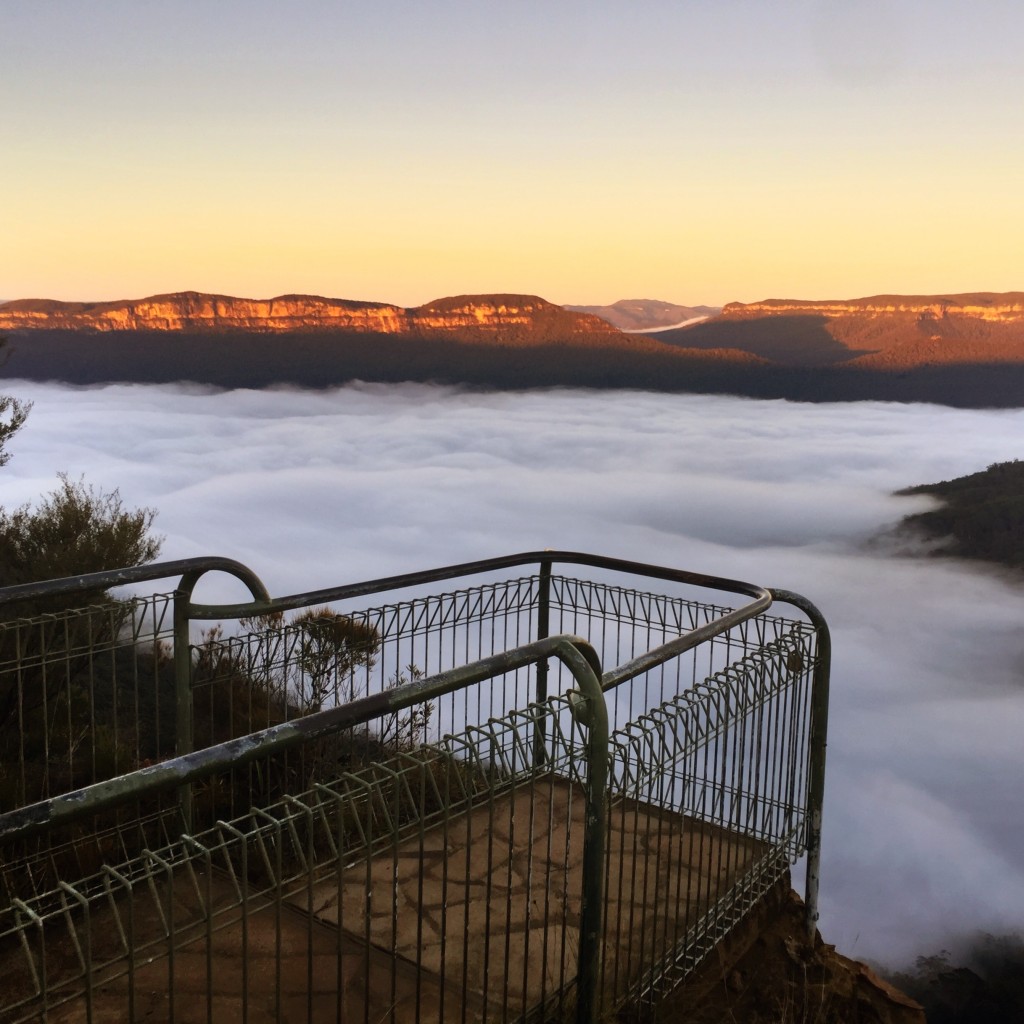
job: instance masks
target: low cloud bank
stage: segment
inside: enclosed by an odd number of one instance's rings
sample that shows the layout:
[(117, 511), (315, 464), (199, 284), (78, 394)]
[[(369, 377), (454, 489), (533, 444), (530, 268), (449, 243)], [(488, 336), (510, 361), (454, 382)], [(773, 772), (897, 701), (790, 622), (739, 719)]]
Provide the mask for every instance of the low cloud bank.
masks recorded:
[[(251, 565), (277, 594), (537, 547), (574, 548), (682, 567), (802, 591), (822, 608), (832, 625), (835, 645), (822, 892), (822, 931), (845, 952), (895, 963), (942, 947), (945, 937), (972, 930), (1019, 931), (1024, 921), (1024, 817), (1020, 813), (1019, 780), (1024, 773), (1024, 586), (961, 564), (898, 558), (865, 542), (929, 500), (891, 497), (896, 488), (960, 475), (1021, 454), (1024, 411), (967, 411), (922, 405), (852, 404), (818, 405), (630, 392), (481, 394), (428, 386), (351, 386), (331, 391), (218, 392), (192, 387), (108, 386), (83, 390), (13, 381), (5, 388), (36, 403), (28, 423), (11, 445), (14, 459), (2, 472), (5, 506), (36, 499), (63, 470), (108, 489), (118, 486), (127, 504), (156, 506), (167, 558), (223, 553)], [(204, 600), (239, 598), (228, 583), (206, 584)]]

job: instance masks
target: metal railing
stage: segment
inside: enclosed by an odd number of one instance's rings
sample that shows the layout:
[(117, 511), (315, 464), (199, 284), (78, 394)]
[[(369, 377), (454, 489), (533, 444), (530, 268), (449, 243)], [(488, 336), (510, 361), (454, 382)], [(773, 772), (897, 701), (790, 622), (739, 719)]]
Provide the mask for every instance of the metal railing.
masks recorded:
[[(675, 988), (798, 858), (806, 854), (808, 928), (816, 921), (829, 652), (827, 627), (815, 608), (798, 595), (691, 573), (568, 552), (533, 552), (272, 600), (254, 573), (227, 559), (192, 560), (0, 590), (0, 609), (56, 595), (91, 595), (90, 608), (0, 622), (0, 701), (7, 700), (0, 771), (0, 977), (0, 1021), (100, 1018), (422, 1020), (593, 1019), (656, 1001)], [(191, 599), (200, 576), (219, 569), (244, 581), (252, 602), (206, 607)], [(180, 576), (174, 594), (120, 602), (100, 596), (107, 587)], [(696, 599), (709, 589), (747, 597), (736, 610)], [(774, 598), (801, 611), (800, 621), (766, 613)], [(406, 597), (368, 605), (366, 598), (400, 592)], [(458, 578), (464, 586), (438, 593), (433, 585)]]

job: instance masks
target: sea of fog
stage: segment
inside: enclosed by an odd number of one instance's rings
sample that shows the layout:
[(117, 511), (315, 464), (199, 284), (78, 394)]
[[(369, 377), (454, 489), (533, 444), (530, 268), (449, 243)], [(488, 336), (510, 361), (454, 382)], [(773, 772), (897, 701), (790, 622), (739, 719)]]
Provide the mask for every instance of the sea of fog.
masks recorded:
[[(0, 473), (2, 502), (7, 508), (51, 490), (59, 470), (120, 493), (128, 504), (156, 507), (166, 558), (218, 553), (246, 562), (277, 595), (525, 549), (571, 548), (660, 563), (801, 591), (818, 604), (832, 624), (835, 647), (825, 816), (821, 929), (845, 953), (896, 964), (955, 943), (956, 936), (976, 930), (1019, 933), (1024, 923), (1024, 742), (1024, 586), (966, 564), (903, 556), (873, 539), (929, 500), (892, 497), (899, 487), (953, 477), (1023, 454), (1024, 411), (964, 411), (931, 406), (872, 403), (815, 405), (709, 396), (573, 391), (490, 394), (430, 386), (354, 385), (330, 391), (219, 392), (195, 387), (109, 386), (84, 389), (11, 381), (4, 388), (35, 403), (27, 424), (10, 446), (14, 459)], [(242, 598), (231, 592), (202, 591), (205, 600)]]

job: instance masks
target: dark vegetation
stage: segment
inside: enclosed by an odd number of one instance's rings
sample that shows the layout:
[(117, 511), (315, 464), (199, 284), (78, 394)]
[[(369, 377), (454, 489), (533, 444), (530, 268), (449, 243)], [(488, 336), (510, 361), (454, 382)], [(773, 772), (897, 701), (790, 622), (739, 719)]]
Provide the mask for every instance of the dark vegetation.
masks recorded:
[(929, 1024), (1022, 1024), (1024, 1020), (1024, 942), (1019, 935), (996, 936), (981, 933), (958, 956), (944, 950), (934, 955), (917, 958), (914, 969), (889, 975), (891, 982), (924, 1006)]
[[(0, 395), (0, 466), (6, 465), (12, 455), (4, 450), (10, 438), (22, 427), (31, 407), (30, 403), (23, 402), (10, 395)], [(0, 348), (4, 343), (0, 338)]]
[(1018, 570), (1024, 568), (1024, 460), (992, 464), (985, 470), (949, 481), (915, 486), (896, 492), (902, 495), (926, 494), (940, 499), (942, 503), (938, 508), (904, 517), (904, 526), (941, 542), (936, 554), (983, 560)]
[(657, 336), (660, 341), (678, 346), (705, 350), (727, 348), (740, 350), (762, 358), (792, 366), (823, 366), (843, 362), (863, 353), (851, 349), (836, 339), (829, 329), (829, 319), (824, 315), (803, 314), (730, 320), (717, 319), (685, 328), (659, 332)]
[(675, 994), (658, 1007), (658, 1014), (638, 1019), (657, 1021), (661, 1024), (923, 1024), (924, 1017), (918, 1004), (886, 983), (864, 965), (845, 958), (816, 934), (812, 942), (807, 936), (805, 908), (786, 878), (772, 889)]
[[(177, 751), (175, 667), (167, 639), (171, 608), (166, 598), (139, 600), (97, 591), (0, 604), (0, 813), (120, 775), (173, 756)], [(373, 624), (324, 607), (239, 621), (243, 635), (228, 637), (220, 625), (208, 629), (191, 651), (194, 747), (198, 749), (248, 734), (364, 695), (383, 640)], [(161, 541), (152, 534), (154, 510), (126, 508), (117, 491), (106, 493), (63, 475), (56, 490), (33, 505), (0, 511), (0, 582), (18, 584), (146, 563), (157, 557)], [(299, 749), (221, 772), (194, 786), (194, 830), (242, 813), (379, 761), (415, 750), (425, 741), (433, 707), (426, 701), (406, 711), (384, 716), (362, 729), (315, 740)], [(110, 859), (123, 860), (144, 847), (156, 848), (174, 839), (183, 828), (175, 791), (141, 798), (78, 824), (48, 830), (41, 838), (7, 845), (0, 853), (0, 908), (12, 898), (51, 889), (63, 877), (85, 877)], [(27, 406), (12, 399), (0, 403), (7, 416), (3, 440), (12, 437), (27, 415)], [(412, 664), (378, 685), (394, 688), (421, 677), (420, 669)], [(0, 456), (5, 462), (11, 454), (0, 443)]]
[[(60, 474), (60, 486), (33, 506), (26, 504), (11, 511), (0, 509), (0, 577), (7, 586), (147, 563), (156, 559), (162, 542), (150, 532), (156, 513), (151, 509), (126, 509), (117, 490), (107, 493)], [(83, 604), (83, 594), (18, 604), (19, 614), (35, 614), (37, 610), (54, 611)], [(86, 593), (86, 601), (101, 595)]]
[[(0, 812), (139, 768), (175, 754), (176, 699), (170, 650), (148, 616), (162, 617), (164, 636), (170, 624), (166, 601), (139, 602), (99, 590), (0, 603)], [(275, 637), (231, 647), (218, 626), (208, 632), (195, 655), (194, 728), (198, 745), (209, 745), (321, 709), (327, 700), (352, 700), (355, 668), (371, 665), (380, 640), (373, 628), (325, 609), (311, 609), (291, 619), (242, 623)], [(7, 586), (143, 564), (158, 557), (161, 541), (152, 532), (155, 510), (127, 508), (116, 490), (108, 493), (63, 475), (57, 488), (34, 504), (0, 511), (0, 581)], [(11, 397), (0, 401), (0, 464), (11, 457), (5, 443), (23, 423), (29, 408)], [(346, 681), (350, 690), (339, 694), (338, 681)]]
[(355, 380), (392, 383), (418, 381), (507, 390), (551, 387), (626, 388), (674, 392), (731, 394), (757, 398), (820, 402), (870, 400), (940, 403), (958, 408), (1017, 407), (1024, 405), (1024, 363), (967, 363), (926, 365), (898, 370), (861, 367), (850, 363), (825, 366), (788, 366), (763, 363), (752, 355), (735, 351), (683, 349), (650, 341), (634, 347), (575, 344), (472, 344), (451, 338), (318, 331), (283, 335), (237, 332), (221, 335), (162, 332), (113, 332), (101, 334), (35, 330), (14, 336), (0, 377), (88, 384), (111, 382), (164, 383), (191, 381), (226, 388), (262, 388), (282, 383), (311, 388), (333, 387)]
[[(144, 747), (155, 753), (162, 747), (156, 678), (169, 682), (169, 675), (153, 650), (138, 657), (118, 641), (132, 618), (132, 606), (99, 590), (0, 605), (0, 809), (6, 809), (25, 798), (72, 788), (128, 769)], [(0, 579), (7, 586), (145, 563), (157, 557), (161, 541), (149, 533), (155, 513), (150, 509), (126, 509), (117, 491), (106, 493), (62, 475), (58, 488), (35, 505), (0, 511)], [(130, 683), (141, 668), (149, 674), (150, 685), (140, 689)], [(115, 678), (125, 680), (117, 689)]]

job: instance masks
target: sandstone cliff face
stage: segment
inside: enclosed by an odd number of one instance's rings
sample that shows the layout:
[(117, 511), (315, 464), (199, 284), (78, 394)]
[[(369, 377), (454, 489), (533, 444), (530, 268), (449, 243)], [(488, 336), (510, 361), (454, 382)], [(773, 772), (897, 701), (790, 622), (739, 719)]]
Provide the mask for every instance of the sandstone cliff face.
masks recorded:
[(729, 303), (720, 316), (680, 332), (666, 332), (660, 337), (675, 344), (735, 348), (750, 352), (782, 366), (824, 367), (845, 365), (868, 371), (888, 373), (935, 366), (1024, 364), (1024, 292), (921, 296), (882, 295), (844, 301), (810, 301), (774, 299), (749, 304)]
[(831, 318), (857, 317), (862, 318), (891, 318), (936, 319), (954, 316), (970, 317), (986, 321), (1009, 323), (1024, 321), (1024, 292), (1004, 293), (977, 293), (946, 296), (906, 296), (884, 295), (847, 301), (827, 300), (818, 302), (794, 300), (767, 300), (755, 303), (729, 303), (723, 308), (722, 316), (736, 319), (788, 315), (819, 315)]
[(617, 330), (598, 318), (570, 312), (535, 296), (459, 296), (408, 309), (381, 303), (360, 302), (305, 295), (284, 295), (263, 301), (187, 291), (136, 300), (90, 303), (69, 303), (46, 300), (19, 300), (0, 305), (0, 330), (158, 331), (221, 332), (237, 330), (253, 332), (330, 331), (395, 334), (437, 332), (517, 330), (520, 335), (540, 327), (568, 334), (619, 335)]
[(405, 314), (400, 308), (383, 304), (351, 302), (308, 296), (287, 295), (265, 300), (244, 299), (193, 292), (183, 292), (134, 300), (93, 303), (66, 303), (47, 300), (19, 300), (0, 306), (0, 330), (32, 329), (110, 331), (220, 331), (233, 329), (279, 331), (324, 328), (393, 333), (404, 328)]

